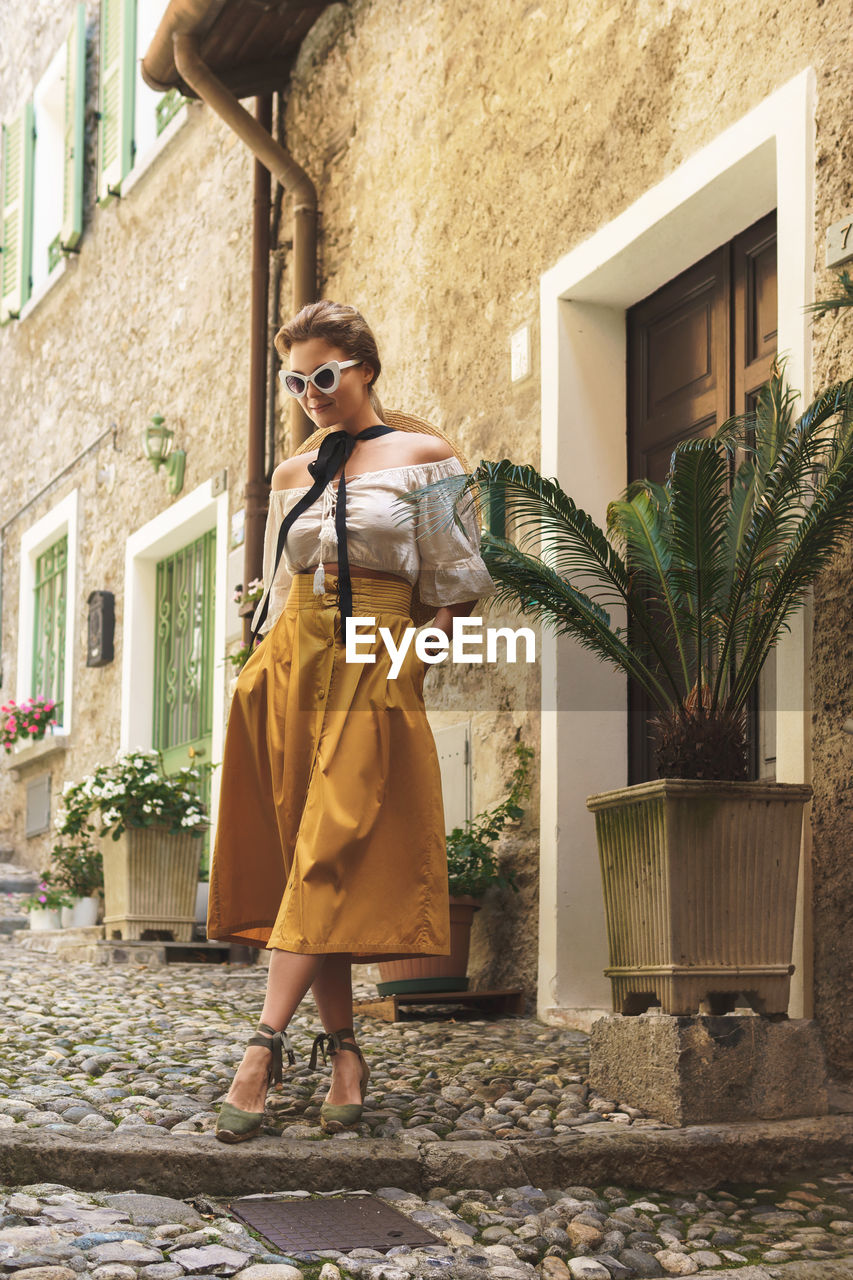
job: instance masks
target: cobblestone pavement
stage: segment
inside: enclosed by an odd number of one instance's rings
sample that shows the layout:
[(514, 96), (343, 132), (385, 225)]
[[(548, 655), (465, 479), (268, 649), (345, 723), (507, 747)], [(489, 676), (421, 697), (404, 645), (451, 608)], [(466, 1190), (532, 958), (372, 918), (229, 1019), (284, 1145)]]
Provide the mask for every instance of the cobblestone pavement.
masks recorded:
[[(634, 1277), (740, 1274), (744, 1280), (771, 1280), (775, 1276), (839, 1277), (853, 1273), (842, 1266), (829, 1270), (832, 1259), (853, 1249), (853, 1175), (807, 1180), (793, 1186), (681, 1196), (639, 1193), (619, 1187), (507, 1188), (494, 1195), (473, 1187), (454, 1194), (436, 1187), (427, 1201), (409, 1192), (387, 1187), (376, 1194), (437, 1237), (440, 1243), (415, 1248), (400, 1244), (386, 1253), (363, 1248), (344, 1253), (333, 1250), (282, 1255), (216, 1204), (199, 1198), (189, 1202), (129, 1193), (94, 1195), (49, 1183), (0, 1192), (0, 1273), (14, 1280), (76, 1280), (85, 1274), (96, 1280), (169, 1280), (215, 1275), (245, 1280), (340, 1280), (340, 1276), (390, 1280), (432, 1276), (471, 1280), (488, 1277), (504, 1280), (627, 1280)], [(794, 1269), (777, 1265), (795, 1260)]]
[[(824, 1176), (818, 1171), (807, 1179), (778, 1186), (719, 1189), (707, 1194), (674, 1195), (622, 1186), (433, 1190), (426, 1199), (392, 1187), (378, 1193), (441, 1239), (434, 1247), (282, 1258), (211, 1202), (77, 1192), (57, 1184), (0, 1189), (0, 1275), (22, 1280), (71, 1280), (85, 1272), (100, 1280), (174, 1280), (205, 1275), (238, 1276), (240, 1280), (338, 1280), (339, 1275), (403, 1280), (405, 1276), (483, 1277), (601, 1280), (743, 1272), (743, 1280), (768, 1280), (783, 1262), (806, 1267), (853, 1254), (853, 1172)], [(40, 1128), (82, 1137), (94, 1131), (208, 1133), (261, 1008), (266, 971), (215, 966), (107, 967), (65, 964), (6, 946), (0, 952), (0, 978), (4, 995), (0, 1024), (0, 1128), (22, 1134)], [(537, 1138), (575, 1130), (588, 1133), (667, 1128), (636, 1111), (590, 1095), (585, 1079), (586, 1036), (526, 1019), (388, 1024), (358, 1019), (359, 1037), (373, 1070), (362, 1126), (355, 1134), (448, 1143), (471, 1138)], [(320, 1025), (308, 1003), (289, 1028), (299, 1059), (282, 1095), (270, 1097), (266, 1132), (344, 1144), (353, 1134), (325, 1135), (317, 1123), (328, 1072), (308, 1072), (308, 1048)]]
[[(0, 956), (0, 977), (5, 995), (0, 1073), (0, 1126), (44, 1127), (69, 1134), (151, 1126), (174, 1133), (212, 1131), (216, 1113), (259, 1016), (267, 971), (226, 966), (110, 967), (57, 964), (56, 959), (6, 948)], [(545, 1026), (533, 1019), (385, 1024), (369, 1018), (359, 1019), (359, 1041), (371, 1064), (372, 1077), (362, 1124), (350, 1133), (328, 1135), (319, 1126), (319, 1110), (328, 1088), (328, 1071), (310, 1072), (307, 1062), (312, 1039), (322, 1028), (309, 1001), (289, 1026), (298, 1061), (286, 1074), (283, 1093), (270, 1093), (265, 1132), (326, 1141), (345, 1141), (352, 1136), (390, 1137), (404, 1130), (414, 1141), (547, 1137), (576, 1127), (584, 1133), (611, 1132), (614, 1125), (667, 1128), (609, 1100), (591, 1097), (585, 1083), (586, 1035)]]

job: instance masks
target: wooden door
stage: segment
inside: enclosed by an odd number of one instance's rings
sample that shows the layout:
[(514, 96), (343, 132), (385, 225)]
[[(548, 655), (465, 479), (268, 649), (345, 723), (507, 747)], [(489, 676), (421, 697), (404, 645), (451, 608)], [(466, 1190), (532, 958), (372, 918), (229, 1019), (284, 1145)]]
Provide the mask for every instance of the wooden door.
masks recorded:
[[(749, 411), (762, 384), (768, 379), (776, 349), (776, 215), (774, 211), (630, 309), (627, 315), (628, 416), (628, 479), (648, 478), (661, 483), (667, 474), (672, 450), (680, 439), (709, 434), (732, 414)], [(652, 737), (646, 725), (653, 710), (644, 692), (629, 681), (629, 783), (655, 778)], [(772, 661), (766, 667), (762, 688), (750, 709), (750, 745), (753, 776), (773, 776), (773, 716), (759, 714), (760, 704), (772, 707), (775, 696)]]

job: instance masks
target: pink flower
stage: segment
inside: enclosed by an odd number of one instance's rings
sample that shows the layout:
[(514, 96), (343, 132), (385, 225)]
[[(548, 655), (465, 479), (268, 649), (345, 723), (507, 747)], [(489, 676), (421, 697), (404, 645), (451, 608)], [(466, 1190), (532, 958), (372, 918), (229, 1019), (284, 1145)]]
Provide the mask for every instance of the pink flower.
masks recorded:
[(52, 719), (50, 722), (50, 724), (56, 726), (58, 722), (57, 721), (56, 719)]
[(37, 726), (33, 725), (29, 725), (27, 730), (30, 734), (34, 734), (38, 732)]
[(42, 903), (46, 903), (47, 899), (46, 895), (43, 894), (38, 896), (38, 901)]
[(11, 732), (15, 730), (16, 726), (16, 722), (13, 718), (9, 718), (6, 723), (5, 727), (7, 732)]

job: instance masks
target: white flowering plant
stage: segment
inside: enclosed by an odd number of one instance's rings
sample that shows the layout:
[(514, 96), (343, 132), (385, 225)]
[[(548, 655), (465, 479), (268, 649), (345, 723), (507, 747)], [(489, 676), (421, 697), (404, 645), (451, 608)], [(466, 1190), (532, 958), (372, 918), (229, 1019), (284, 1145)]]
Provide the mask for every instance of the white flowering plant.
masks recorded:
[(70, 837), (108, 835), (117, 841), (128, 827), (165, 826), (172, 835), (187, 831), (195, 837), (201, 837), (209, 819), (199, 793), (201, 768), (182, 768), (176, 774), (166, 775), (160, 751), (135, 750), (118, 753), (114, 764), (99, 766), (79, 783), (65, 785), (62, 807), (55, 822), (60, 834)]

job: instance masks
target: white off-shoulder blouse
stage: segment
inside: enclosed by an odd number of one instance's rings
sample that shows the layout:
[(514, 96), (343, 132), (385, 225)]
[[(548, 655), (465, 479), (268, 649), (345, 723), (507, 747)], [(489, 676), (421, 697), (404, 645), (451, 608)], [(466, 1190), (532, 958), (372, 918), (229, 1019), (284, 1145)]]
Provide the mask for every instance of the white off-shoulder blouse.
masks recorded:
[[(465, 532), (454, 522), (436, 530), (442, 512), (449, 516), (452, 499), (433, 492), (422, 499), (413, 517), (411, 505), (397, 501), (400, 496), (446, 476), (465, 474), (459, 460), (453, 455), (445, 459), (361, 473), (346, 478), (347, 546), (350, 566), (376, 569), (399, 575), (418, 587), (423, 603), (438, 606), (460, 603), (494, 594), (495, 585), (480, 555), (480, 531), (473, 503), (463, 500), (458, 511)], [(269, 596), (269, 607), (262, 634), (272, 627), (284, 609), (293, 574), (338, 559), (334, 517), (338, 481), (328, 483), (321, 497), (292, 523)], [(265, 587), (271, 582), (280, 526), (288, 512), (311, 485), (271, 491), (264, 543), (263, 576)], [(256, 626), (260, 603), (252, 623)]]

